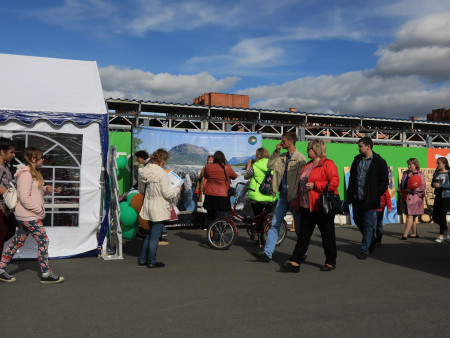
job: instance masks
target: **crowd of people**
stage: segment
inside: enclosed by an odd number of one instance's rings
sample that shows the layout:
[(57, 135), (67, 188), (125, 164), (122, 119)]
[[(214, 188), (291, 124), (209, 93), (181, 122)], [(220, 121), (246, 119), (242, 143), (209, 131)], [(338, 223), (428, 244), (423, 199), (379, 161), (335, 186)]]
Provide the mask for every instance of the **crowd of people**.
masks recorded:
[[(301, 263), (307, 258), (311, 237), (316, 226), (320, 232), (325, 258), (321, 271), (331, 271), (336, 269), (337, 252), (334, 220), (335, 214), (321, 212), (322, 195), (327, 192), (338, 196), (339, 176), (335, 163), (327, 157), (326, 143), (321, 139), (315, 139), (308, 142), (307, 153), (308, 160), (296, 147), (297, 135), (291, 131), (284, 134), (271, 156), (265, 147), (257, 149), (254, 160), (248, 160), (243, 177), (248, 180), (248, 199), (256, 216), (273, 210), (273, 216), (265, 244), (259, 236), (259, 244), (264, 244), (264, 248), (253, 252), (254, 256), (265, 262), (271, 262), (281, 225), (288, 211), (292, 212), (297, 240), (291, 256), (282, 266), (289, 272), (299, 272)], [(41, 272), (41, 283), (61, 283), (64, 277), (53, 274), (48, 265), (48, 238), (42, 223), (45, 213), (43, 195), (52, 192), (52, 186), (45, 185), (39, 170), (44, 160), (43, 151), (32, 146), (23, 150), (24, 165), (14, 175), (17, 186), (18, 204), (12, 212), (0, 197), (0, 249), (13, 236), (12, 240), (3, 253), (0, 262), (0, 281), (14, 282), (15, 278), (6, 272), (7, 265), (30, 233), (38, 244), (38, 259)], [(373, 151), (373, 143), (370, 137), (363, 137), (358, 142), (359, 153), (352, 162), (347, 191), (347, 201), (352, 205), (353, 219), (361, 233), (362, 239), (357, 258), (363, 260), (377, 247), (381, 245), (384, 209), (392, 212), (391, 199), (388, 187), (389, 175), (387, 163), (380, 155)], [(138, 151), (135, 156), (140, 165), (136, 187), (143, 196), (143, 203), (139, 216), (148, 223), (149, 229), (145, 237), (137, 264), (150, 268), (161, 268), (166, 265), (156, 258), (158, 245), (164, 244), (165, 223), (170, 219), (173, 211), (173, 200), (178, 198), (182, 187), (172, 188), (165, 167), (170, 154), (164, 149), (158, 149), (150, 155), (144, 151)], [(199, 206), (206, 210), (208, 224), (231, 211), (230, 195), (231, 181), (239, 177), (228, 163), (222, 151), (217, 151), (209, 156), (200, 176), (196, 191), (199, 196)], [(408, 169), (403, 173), (399, 187), (402, 211), (406, 216), (405, 230), (400, 239), (418, 238), (417, 217), (424, 213), (424, 200), (426, 181), (417, 159), (411, 158), (407, 161)], [(450, 206), (450, 173), (448, 161), (445, 157), (439, 157), (431, 185), (434, 189), (435, 199), (432, 216), (439, 227), (439, 235), (435, 242), (441, 243), (450, 237), (446, 219)], [(15, 158), (16, 145), (9, 139), (2, 137), (0, 141), (0, 196), (4, 195), (14, 178), (7, 164)], [(265, 182), (267, 173), (270, 173), (271, 184), (268, 192), (259, 189)], [(412, 187), (412, 181), (420, 183)]]

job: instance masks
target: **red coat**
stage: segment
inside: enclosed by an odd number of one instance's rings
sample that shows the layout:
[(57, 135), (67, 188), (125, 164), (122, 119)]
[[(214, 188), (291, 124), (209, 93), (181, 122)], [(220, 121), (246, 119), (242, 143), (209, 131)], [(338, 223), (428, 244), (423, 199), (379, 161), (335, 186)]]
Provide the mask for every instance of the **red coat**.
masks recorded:
[(387, 209), (392, 209), (391, 201), (391, 197), (389, 191), (389, 189), (386, 189), (385, 193), (380, 197), (380, 208), (376, 209), (376, 211), (383, 211), (384, 207), (387, 206)]
[[(328, 190), (338, 194), (337, 188), (338, 188), (340, 179), (339, 178), (337, 167), (333, 161), (326, 158), (327, 157), (322, 157), (319, 162), (319, 163), (310, 173), (308, 179), (308, 183), (314, 183), (314, 189), (308, 192), (309, 193), (310, 207), (311, 212), (318, 212), (318, 200), (319, 196), (325, 189), (328, 182), (330, 182)], [(299, 212), (300, 204), (300, 189), (298, 189), (297, 198), (297, 209)], [(305, 169), (312, 161), (310, 161), (302, 168), (302, 174)]]
[(225, 176), (224, 170), (217, 162), (212, 164), (206, 164), (204, 172), (204, 176), (207, 180), (206, 185), (203, 192), (205, 195), (228, 197), (229, 180), (235, 179), (238, 176), (229, 165), (225, 165), (226, 172), (228, 177), (228, 180)]

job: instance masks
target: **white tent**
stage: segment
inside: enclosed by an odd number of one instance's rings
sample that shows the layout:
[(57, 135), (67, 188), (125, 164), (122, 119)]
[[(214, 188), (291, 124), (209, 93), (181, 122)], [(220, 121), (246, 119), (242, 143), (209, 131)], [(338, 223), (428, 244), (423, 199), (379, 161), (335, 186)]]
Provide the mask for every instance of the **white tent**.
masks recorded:
[[(45, 162), (42, 170), (46, 184), (62, 187), (62, 192), (45, 198), (47, 216), (44, 223), (50, 240), (49, 257), (66, 257), (95, 252), (98, 246), (96, 234), (100, 224), (104, 228), (108, 221), (103, 212), (103, 168), (106, 161), (108, 149), (108, 118), (96, 62), (80, 61), (0, 54), (0, 135), (11, 138), (18, 144), (19, 162), (21, 147), (34, 146), (41, 148), (50, 160)], [(16, 254), (15, 258), (35, 258), (37, 246), (33, 238), (28, 238), (25, 244)], [(109, 196), (109, 184), (106, 188)], [(109, 209), (109, 197), (106, 204)]]

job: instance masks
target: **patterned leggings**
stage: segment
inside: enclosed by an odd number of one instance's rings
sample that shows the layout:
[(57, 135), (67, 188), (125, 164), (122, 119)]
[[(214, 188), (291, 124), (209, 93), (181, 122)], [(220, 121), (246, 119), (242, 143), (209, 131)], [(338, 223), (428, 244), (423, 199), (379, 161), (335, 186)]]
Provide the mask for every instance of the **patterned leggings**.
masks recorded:
[(31, 234), (38, 244), (38, 250), (37, 254), (40, 267), (42, 273), (45, 273), (49, 271), (48, 260), (48, 249), (49, 241), (44, 227), (41, 220), (35, 220), (31, 221), (17, 221), (18, 225), (19, 226), (15, 236), (8, 247), (3, 254), (0, 264), (0, 269), (4, 269), (8, 264), (18, 249), (23, 246), (24, 243), (29, 234)]

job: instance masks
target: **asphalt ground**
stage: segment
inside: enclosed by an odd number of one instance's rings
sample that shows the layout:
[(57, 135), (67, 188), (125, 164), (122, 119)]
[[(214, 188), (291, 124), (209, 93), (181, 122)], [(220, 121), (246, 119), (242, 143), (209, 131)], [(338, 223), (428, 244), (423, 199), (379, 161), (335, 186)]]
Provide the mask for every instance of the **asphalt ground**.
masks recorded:
[(288, 237), (276, 250), (271, 263), (257, 261), (251, 254), (257, 248), (242, 228), (236, 242), (229, 250), (217, 251), (209, 248), (206, 243), (205, 232), (200, 229), (171, 229), (168, 235), (169, 245), (158, 247), (158, 259), (166, 263), (166, 268), (152, 269), (136, 266), (142, 240), (137, 239), (124, 243), (124, 260), (106, 261), (97, 257), (59, 260), (50, 261), (51, 269), (67, 278), (64, 283), (53, 285), (39, 284), (39, 268), (36, 260), (12, 262), (7, 270), (18, 279), (13, 283), (0, 283), (2, 299), (0, 337), (296, 337), (300, 336), (311, 337), (448, 337), (450, 333), (449, 279), (450, 275), (450, 242), (434, 243), (438, 233), (438, 225), (419, 225), (420, 239), (400, 240), (403, 224), (390, 224), (385, 226), (382, 248), (377, 248), (366, 260), (358, 260), (355, 256), (359, 251), (361, 236), (356, 227), (336, 226), (338, 254), (336, 271), (320, 272), (319, 267), (324, 264), (324, 256), (318, 231), (313, 234), (308, 259), (298, 274), (282, 272), (282, 263), (289, 258), (295, 243), (295, 232), (288, 232)]

